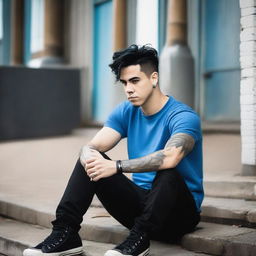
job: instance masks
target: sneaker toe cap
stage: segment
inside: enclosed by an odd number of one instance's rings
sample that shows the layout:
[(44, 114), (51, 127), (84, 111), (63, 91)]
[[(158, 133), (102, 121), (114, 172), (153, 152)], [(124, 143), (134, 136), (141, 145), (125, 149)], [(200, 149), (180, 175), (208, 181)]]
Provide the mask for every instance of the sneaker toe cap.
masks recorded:
[(103, 255), (106, 256), (121, 256), (124, 255), (120, 252), (116, 250), (109, 250)]
[(25, 249), (23, 252), (23, 256), (42, 256), (43, 254), (41, 250), (39, 249), (31, 248), (27, 248), (29, 249)]

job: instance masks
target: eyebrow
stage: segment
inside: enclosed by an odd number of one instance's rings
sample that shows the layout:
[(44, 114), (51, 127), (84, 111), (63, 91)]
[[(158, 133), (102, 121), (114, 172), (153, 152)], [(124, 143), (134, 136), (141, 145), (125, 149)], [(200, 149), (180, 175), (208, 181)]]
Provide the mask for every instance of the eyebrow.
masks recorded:
[[(130, 81), (137, 79), (141, 79), (138, 77), (133, 77), (127, 80)], [(122, 83), (126, 83), (126, 80), (120, 79), (121, 84)]]

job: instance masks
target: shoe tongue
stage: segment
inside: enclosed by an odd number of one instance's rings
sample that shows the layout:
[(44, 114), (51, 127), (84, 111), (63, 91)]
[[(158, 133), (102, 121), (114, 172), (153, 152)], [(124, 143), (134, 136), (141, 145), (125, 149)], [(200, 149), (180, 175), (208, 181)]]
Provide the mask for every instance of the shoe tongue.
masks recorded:
[(48, 243), (52, 243), (55, 239), (61, 236), (62, 236), (64, 229), (58, 229), (55, 227), (54, 227), (51, 234), (43, 241), (43, 245), (47, 245)]
[(130, 235), (128, 236), (134, 237), (135, 236), (140, 237), (141, 236), (145, 236), (146, 233), (137, 229), (133, 229), (130, 231)]

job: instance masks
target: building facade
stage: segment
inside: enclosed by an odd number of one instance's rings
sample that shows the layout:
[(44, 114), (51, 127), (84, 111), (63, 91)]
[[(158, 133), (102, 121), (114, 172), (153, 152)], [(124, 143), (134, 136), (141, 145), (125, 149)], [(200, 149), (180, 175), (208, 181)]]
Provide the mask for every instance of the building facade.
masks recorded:
[[(111, 108), (116, 97), (120, 99), (120, 91), (116, 93), (113, 79), (107, 66), (111, 59), (112, 52), (133, 43), (142, 44), (149, 43), (161, 52), (165, 44), (168, 12), (168, 0), (132, 0), (128, 1), (96, 0), (59, 1), (41, 0), (0, 0), (0, 11), (2, 12), (0, 30), (1, 41), (0, 48), (0, 61), (2, 65), (24, 65), (36, 67), (58, 64), (75, 66), (83, 69), (82, 95), (82, 118), (83, 122), (94, 121), (103, 122)], [(205, 121), (216, 122), (240, 122), (239, 88), (240, 66), (239, 60), (240, 9), (238, 0), (219, 0), (213, 1), (187, 0), (187, 26), (188, 42), (195, 64), (195, 95), (196, 109)]]
[[(121, 86), (116, 84), (108, 66), (113, 52), (134, 43), (141, 44), (151, 43), (161, 53), (166, 45), (166, 41), (168, 30), (168, 19), (171, 0), (66, 0), (0, 0), (0, 65), (21, 65), (31, 68), (68, 66), (79, 68), (81, 79), (81, 124), (102, 124), (113, 107), (124, 98)], [(249, 169), (256, 164), (255, 92), (255, 5), (256, 0), (191, 0), (187, 0), (184, 7), (188, 18), (184, 24), (187, 36), (187, 43), (194, 61), (194, 107), (201, 117), (204, 125), (212, 125), (216, 127), (233, 127), (239, 132), (241, 120), (242, 154), (242, 161)], [(169, 74), (160, 74), (164, 76)]]

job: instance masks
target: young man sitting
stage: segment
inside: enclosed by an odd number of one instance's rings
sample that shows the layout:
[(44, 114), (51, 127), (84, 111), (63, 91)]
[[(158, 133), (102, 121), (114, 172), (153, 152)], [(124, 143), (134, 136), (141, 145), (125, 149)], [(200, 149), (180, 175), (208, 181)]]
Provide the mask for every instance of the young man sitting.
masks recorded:
[[(75, 166), (63, 196), (56, 210), (56, 219), (52, 222), (53, 226), (52, 233), (42, 242), (33, 248), (25, 249), (23, 256), (48, 255), (72, 255), (82, 253), (82, 243), (78, 233), (83, 217), (90, 205), (95, 194), (109, 213), (119, 222), (130, 230), (130, 234), (125, 241), (105, 253), (105, 256), (119, 256), (123, 255), (142, 256), (149, 255), (150, 239), (169, 241), (180, 238), (186, 233), (193, 231), (200, 219), (200, 208), (203, 198), (202, 161), (202, 137), (199, 117), (191, 108), (169, 96), (163, 94), (159, 86), (158, 59), (157, 50), (146, 45), (141, 47), (132, 45), (126, 49), (114, 53), (113, 62), (110, 66), (118, 81), (122, 83), (128, 100), (118, 105), (110, 115), (104, 126), (81, 151), (80, 157)], [(127, 137), (127, 141), (129, 160), (120, 160), (116, 161), (109, 159), (105, 153), (117, 145), (120, 140)], [(123, 173), (132, 173), (132, 180), (128, 179)]]

